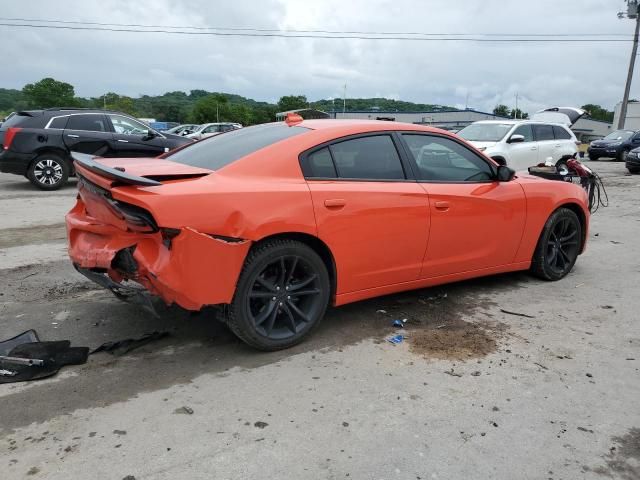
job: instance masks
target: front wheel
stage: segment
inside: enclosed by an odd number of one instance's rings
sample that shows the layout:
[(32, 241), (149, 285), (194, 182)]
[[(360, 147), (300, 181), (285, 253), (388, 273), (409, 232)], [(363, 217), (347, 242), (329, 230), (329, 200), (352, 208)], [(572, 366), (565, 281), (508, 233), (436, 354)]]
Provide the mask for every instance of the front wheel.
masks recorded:
[(27, 177), (33, 185), (43, 190), (57, 190), (66, 183), (70, 172), (69, 162), (58, 154), (50, 153), (45, 153), (37, 157), (30, 165), (27, 173)]
[(564, 278), (572, 269), (579, 255), (582, 238), (582, 227), (576, 213), (567, 208), (560, 208), (553, 213), (547, 221), (541, 235), (534, 253), (531, 269), (533, 274), (545, 280), (554, 281)]
[(622, 162), (626, 162), (626, 160), (628, 156), (629, 151), (627, 150), (623, 150), (617, 155), (616, 160)]
[(317, 327), (324, 315), (330, 299), (330, 283), (328, 273), (324, 263), (317, 253), (307, 245), (293, 240), (272, 240), (258, 246), (250, 252), (240, 276), (233, 300), (229, 307), (228, 318), (228, 325), (239, 338), (252, 347), (262, 350), (270, 351), (288, 348), (298, 343), (313, 330)]

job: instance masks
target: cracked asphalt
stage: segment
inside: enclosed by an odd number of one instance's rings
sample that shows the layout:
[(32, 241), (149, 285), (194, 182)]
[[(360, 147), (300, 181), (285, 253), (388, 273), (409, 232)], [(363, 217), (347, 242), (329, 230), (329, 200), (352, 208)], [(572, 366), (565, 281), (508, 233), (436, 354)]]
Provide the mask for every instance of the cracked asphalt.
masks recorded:
[[(93, 354), (85, 365), (66, 367), (50, 379), (0, 386), (0, 470), (2, 479), (118, 479), (211, 479), (280, 478), (303, 479), (640, 479), (640, 289), (640, 176), (628, 176), (620, 162), (590, 162), (604, 179), (611, 203), (593, 216), (588, 249), (569, 276), (558, 283), (544, 283), (524, 273), (502, 275), (379, 298), (331, 310), (312, 338), (285, 352), (259, 353), (241, 344), (207, 311), (193, 315), (174, 307), (162, 308), (160, 319), (119, 301), (75, 272), (65, 257), (63, 215), (74, 203), (75, 184), (55, 193), (35, 191), (23, 178), (0, 174), (0, 340), (34, 327), (43, 340), (70, 339), (75, 346), (96, 347), (105, 342), (135, 337), (154, 331), (168, 331), (171, 335), (119, 357), (105, 353)], [(387, 342), (393, 319), (406, 319), (406, 341), (396, 346)]]

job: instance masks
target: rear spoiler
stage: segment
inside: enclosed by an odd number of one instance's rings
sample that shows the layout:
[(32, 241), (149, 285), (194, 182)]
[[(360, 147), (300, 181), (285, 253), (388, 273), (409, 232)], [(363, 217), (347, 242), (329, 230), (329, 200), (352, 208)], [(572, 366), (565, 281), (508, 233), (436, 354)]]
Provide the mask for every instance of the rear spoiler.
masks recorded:
[(123, 171), (105, 165), (95, 161), (93, 156), (86, 154), (75, 152), (71, 152), (71, 155), (75, 162), (87, 169), (102, 176), (128, 185), (145, 186), (158, 186), (162, 185), (160, 182), (150, 179), (138, 176), (130, 175)]

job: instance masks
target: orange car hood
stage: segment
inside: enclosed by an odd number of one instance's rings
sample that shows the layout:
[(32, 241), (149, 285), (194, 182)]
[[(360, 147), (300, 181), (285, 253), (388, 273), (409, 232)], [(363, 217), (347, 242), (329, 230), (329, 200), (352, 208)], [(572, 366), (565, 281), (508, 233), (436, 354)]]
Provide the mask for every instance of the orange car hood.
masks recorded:
[(132, 175), (145, 177), (146, 176), (189, 176), (206, 175), (214, 172), (211, 170), (170, 161), (166, 159), (152, 158), (95, 158), (95, 160), (104, 165), (110, 167), (124, 168), (126, 173)]

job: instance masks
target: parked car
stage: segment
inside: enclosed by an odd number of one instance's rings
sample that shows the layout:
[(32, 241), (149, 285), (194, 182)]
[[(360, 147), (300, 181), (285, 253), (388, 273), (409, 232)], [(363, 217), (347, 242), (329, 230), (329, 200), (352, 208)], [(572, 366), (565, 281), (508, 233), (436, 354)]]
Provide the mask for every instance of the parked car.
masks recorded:
[(629, 172), (633, 174), (636, 173), (640, 173), (640, 147), (634, 149), (630, 151), (626, 157), (625, 166)]
[(194, 132), (200, 127), (200, 125), (194, 124), (182, 124), (168, 130), (165, 132), (171, 134), (185, 136)]
[(242, 125), (238, 123), (209, 123), (198, 126), (200, 127), (192, 133), (185, 136), (188, 138), (198, 140), (236, 129), (242, 128)]
[(600, 140), (593, 141), (588, 148), (589, 159), (595, 161), (603, 157), (615, 158), (618, 161), (625, 161), (628, 153), (633, 149), (640, 146), (640, 132), (635, 132), (632, 130), (616, 130)]
[(504, 164), (517, 171), (525, 170), (529, 167), (550, 159), (555, 162), (568, 155), (572, 156), (577, 154), (579, 142), (571, 130), (566, 125), (529, 120), (493, 120), (491, 121), (479, 121), (472, 124), (459, 131), (458, 135), (468, 141), (477, 148), (499, 163)]
[(169, 134), (162, 134), (130, 116), (119, 112), (97, 110), (56, 108), (54, 109), (25, 111), (19, 112), (4, 123), (0, 128), (0, 171), (25, 176), (37, 187), (46, 190), (52, 190), (60, 188), (74, 172), (71, 151), (106, 157), (154, 157), (175, 148), (191, 142), (183, 137)]
[(558, 280), (566, 276), (585, 247), (589, 221), (588, 198), (584, 189), (571, 183), (524, 175), (514, 177), (515, 171), (497, 163), (451, 133), (421, 125), (375, 121), (307, 120), (292, 116), (285, 122), (257, 125), (208, 138), (156, 159), (97, 159), (76, 155), (79, 196), (76, 204), (66, 217), (70, 258), (78, 271), (114, 292), (118, 298), (150, 306), (149, 293), (194, 312), (216, 304), (237, 336), (253, 347), (266, 350), (286, 348), (298, 343), (319, 324), (329, 304), (337, 306), (381, 295), (497, 273), (529, 269), (545, 280)]

